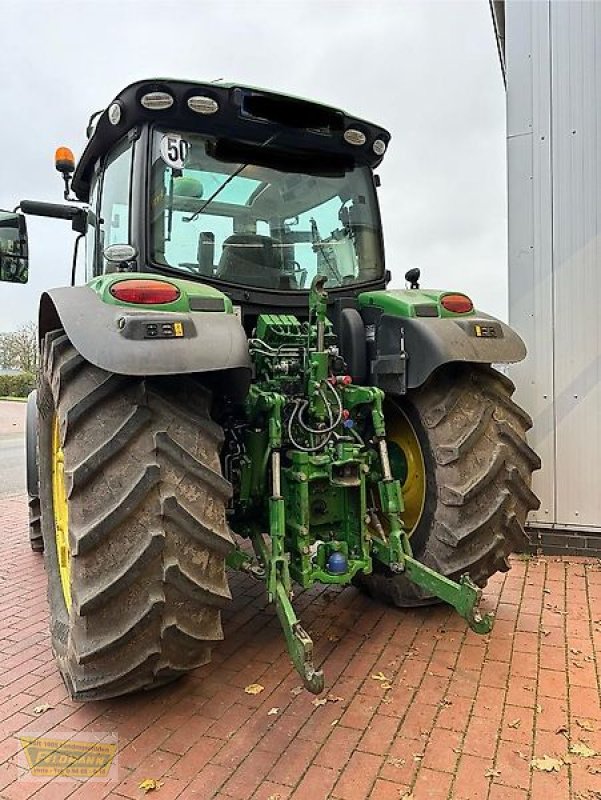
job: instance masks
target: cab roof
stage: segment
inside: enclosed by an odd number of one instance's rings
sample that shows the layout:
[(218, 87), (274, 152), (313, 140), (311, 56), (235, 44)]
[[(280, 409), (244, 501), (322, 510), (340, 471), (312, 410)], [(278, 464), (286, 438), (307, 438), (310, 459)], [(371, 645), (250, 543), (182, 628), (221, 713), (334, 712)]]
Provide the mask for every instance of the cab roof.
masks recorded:
[[(251, 158), (253, 148), (272, 148), (291, 155), (319, 157), (325, 160), (338, 161), (347, 168), (357, 165), (378, 167), (390, 140), (390, 133), (381, 127), (351, 115), (339, 109), (309, 100), (236, 83), (208, 83), (169, 79), (154, 78), (135, 82), (119, 92), (105, 110), (95, 117), (95, 126), (89, 128), (89, 140), (77, 166), (72, 185), (77, 197), (84, 202), (88, 199), (95, 163), (127, 134), (146, 123), (155, 123), (178, 130), (194, 131), (219, 141), (240, 143), (246, 146)], [(148, 96), (158, 93), (173, 100), (167, 108), (148, 108), (141, 102)]]

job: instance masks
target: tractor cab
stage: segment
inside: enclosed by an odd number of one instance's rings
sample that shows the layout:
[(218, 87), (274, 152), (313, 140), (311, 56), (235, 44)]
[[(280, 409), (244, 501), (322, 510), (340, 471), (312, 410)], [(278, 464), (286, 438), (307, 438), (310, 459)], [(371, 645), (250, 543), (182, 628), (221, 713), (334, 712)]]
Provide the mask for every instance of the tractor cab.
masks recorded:
[[(317, 103), (232, 84), (204, 84), (176, 81), (141, 81), (121, 91), (107, 109), (91, 120), (88, 143), (75, 171), (72, 186), (78, 200), (88, 205), (86, 232), (86, 278), (121, 270), (160, 274), (208, 283), (224, 291), (241, 306), (306, 307), (309, 287), (317, 274), (324, 276), (330, 293), (348, 295), (385, 286), (384, 256), (373, 169), (380, 163), (391, 136), (382, 128)], [(129, 258), (117, 264), (106, 249), (114, 245), (130, 245)]]

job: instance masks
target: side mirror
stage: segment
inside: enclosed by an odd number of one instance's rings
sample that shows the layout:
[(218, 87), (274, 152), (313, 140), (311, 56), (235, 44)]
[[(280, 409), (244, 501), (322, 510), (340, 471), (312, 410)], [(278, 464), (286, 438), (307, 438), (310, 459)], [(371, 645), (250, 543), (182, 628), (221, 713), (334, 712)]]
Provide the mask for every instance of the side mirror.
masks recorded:
[(28, 248), (25, 216), (21, 213), (5, 211), (0, 210), (0, 281), (25, 284), (28, 280)]

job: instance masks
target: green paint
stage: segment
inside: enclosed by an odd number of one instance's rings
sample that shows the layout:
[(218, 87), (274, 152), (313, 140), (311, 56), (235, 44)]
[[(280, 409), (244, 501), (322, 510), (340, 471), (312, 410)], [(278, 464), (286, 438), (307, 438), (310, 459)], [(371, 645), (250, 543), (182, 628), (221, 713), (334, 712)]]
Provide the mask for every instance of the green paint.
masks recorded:
[(407, 576), (415, 583), (454, 607), (462, 617), (466, 619), (471, 629), (480, 634), (488, 634), (493, 627), (493, 619), (491, 615), (480, 613), (479, 608), (482, 592), (471, 580), (468, 575), (462, 575), (459, 584), (428, 568), (408, 555), (404, 560)]
[(278, 583), (275, 598), (276, 611), (285, 636), (290, 656), (306, 688), (314, 694), (320, 694), (324, 688), (324, 675), (322, 670), (316, 670), (313, 664), (313, 641), (301, 625), (290, 602), (290, 595), (283, 583)]
[[(88, 286), (96, 292), (101, 300), (107, 304), (148, 310), (149, 308), (179, 313), (196, 313), (190, 310), (190, 300), (194, 298), (215, 298), (224, 300), (224, 310), (218, 313), (233, 314), (233, 308), (231, 300), (221, 292), (210, 286), (200, 283), (177, 278), (167, 277), (153, 273), (143, 273), (111, 273), (96, 277), (89, 282)], [(126, 303), (117, 299), (110, 292), (110, 288), (114, 284), (127, 279), (138, 280), (143, 279), (156, 280), (176, 286), (180, 291), (180, 295), (178, 299), (172, 302), (155, 305)]]
[(472, 316), (476, 314), (475, 310), (463, 314), (459, 314), (447, 311), (441, 304), (441, 297), (450, 294), (464, 294), (447, 290), (431, 290), (427, 289), (411, 290), (395, 289), (391, 290), (382, 290), (360, 293), (357, 298), (360, 308), (374, 306), (380, 309), (385, 313), (403, 317), (416, 317), (416, 305), (436, 306), (438, 318), (455, 318)]
[(251, 557), (236, 547), (227, 554), (226, 559), (227, 566), (233, 569), (244, 571), (248, 571), (252, 561)]
[[(255, 375), (245, 405), (241, 429), (242, 445), (237, 474), (239, 488), (231, 519), (232, 529), (252, 541), (256, 559), (238, 550), (228, 557), (228, 564), (265, 580), (268, 599), (275, 604), (291, 658), (309, 691), (318, 692), (323, 689), (323, 673), (313, 666), (312, 641), (302, 627), (291, 604), (293, 581), (306, 589), (316, 583), (346, 585), (357, 575), (372, 573), (374, 559), (454, 606), (476, 632), (484, 633), (490, 629), (491, 619), (479, 615), (480, 590), (464, 575), (457, 584), (413, 559), (410, 543), (401, 521), (404, 508), (401, 485), (407, 474), (407, 462), (401, 447), (387, 446), (381, 389), (350, 384), (333, 375), (334, 358), (330, 348), (336, 341), (326, 314), (326, 295), (318, 279), (311, 288), (309, 321), (303, 322), (291, 315), (266, 314), (258, 316), (255, 337), (248, 342)], [(432, 296), (420, 292), (400, 293), (396, 300), (387, 293), (366, 293), (393, 308), (401, 307), (405, 295), (425, 297), (432, 303)], [(331, 561), (333, 555), (338, 562), (336, 570)]]

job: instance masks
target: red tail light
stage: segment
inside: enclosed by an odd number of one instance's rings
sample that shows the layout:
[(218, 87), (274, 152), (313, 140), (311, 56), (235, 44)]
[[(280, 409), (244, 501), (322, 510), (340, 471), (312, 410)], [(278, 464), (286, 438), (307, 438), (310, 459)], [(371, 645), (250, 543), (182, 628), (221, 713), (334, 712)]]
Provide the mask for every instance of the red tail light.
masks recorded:
[(172, 284), (163, 281), (146, 279), (127, 279), (117, 282), (112, 285), (109, 292), (117, 299), (123, 302), (138, 304), (163, 304), (172, 302), (176, 300), (180, 297), (180, 290)]
[(449, 294), (443, 296), (441, 300), (441, 305), (448, 311), (454, 313), (466, 313), (473, 310), (473, 304), (470, 298), (464, 295), (458, 294)]

